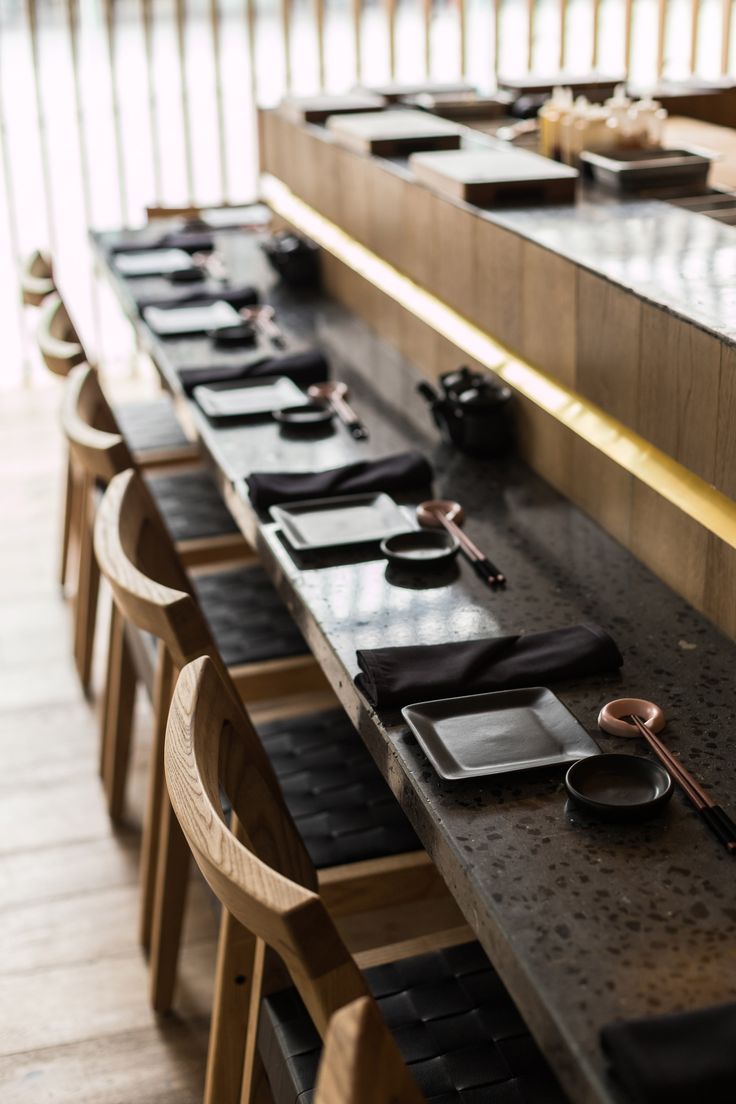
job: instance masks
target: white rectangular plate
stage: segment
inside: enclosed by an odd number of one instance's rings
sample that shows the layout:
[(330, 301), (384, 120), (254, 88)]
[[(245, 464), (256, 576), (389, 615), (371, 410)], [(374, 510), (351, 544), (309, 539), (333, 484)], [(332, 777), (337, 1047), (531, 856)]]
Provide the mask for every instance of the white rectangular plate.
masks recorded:
[(397, 533), (407, 532), (413, 528), (405, 512), (389, 495), (380, 493), (361, 494), (283, 504), (271, 507), (270, 515), (278, 522), (293, 548), (302, 551), (379, 541)]
[(236, 308), (221, 299), (211, 303), (166, 309), (153, 306), (143, 309), (143, 317), (152, 330), (161, 336), (171, 336), (205, 332), (239, 324), (243, 322)]
[(210, 417), (217, 418), (238, 417), (269, 413), (303, 405), (306, 400), (305, 393), (286, 377), (262, 377), (257, 380), (196, 386), (193, 391), (193, 397), (203, 411)]
[(114, 264), (118, 271), (127, 277), (140, 277), (169, 274), (174, 271), (193, 268), (194, 263), (190, 254), (183, 250), (172, 248), (118, 253), (114, 255)]

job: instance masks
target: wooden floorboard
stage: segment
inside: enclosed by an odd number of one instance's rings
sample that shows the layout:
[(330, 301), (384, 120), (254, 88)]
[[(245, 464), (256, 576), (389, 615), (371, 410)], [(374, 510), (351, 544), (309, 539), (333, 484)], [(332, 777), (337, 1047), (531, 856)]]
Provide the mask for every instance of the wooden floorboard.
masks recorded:
[(151, 1012), (148, 1000), (148, 966), (137, 942), (139, 846), (150, 732), (150, 707), (141, 693), (136, 711), (130, 790), (123, 824), (112, 830), (98, 778), (98, 709), (109, 598), (104, 592), (94, 679), (98, 701), (84, 701), (71, 658), (70, 612), (57, 583), (64, 449), (56, 426), (60, 387), (52, 379), (41, 389), (4, 395), (0, 410), (0, 481), (3, 505), (3, 530), (0, 534), (0, 1009), (0, 1101), (5, 1104), (192, 1104), (201, 1102), (218, 917), (210, 894), (197, 875), (193, 876), (174, 1014), (161, 1018)]

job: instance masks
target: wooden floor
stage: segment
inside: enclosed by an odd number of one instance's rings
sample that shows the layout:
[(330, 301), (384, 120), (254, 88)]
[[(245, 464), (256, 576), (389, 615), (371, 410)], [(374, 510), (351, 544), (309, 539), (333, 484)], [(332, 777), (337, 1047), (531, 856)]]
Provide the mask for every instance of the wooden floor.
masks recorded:
[(217, 925), (214, 910), (200, 881), (193, 888), (175, 1014), (158, 1020), (148, 1008), (146, 964), (137, 942), (138, 853), (147, 756), (148, 703), (141, 694), (137, 709), (135, 767), (126, 826), (113, 832), (106, 813), (97, 774), (97, 705), (83, 700), (70, 657), (70, 614), (56, 583), (63, 450), (57, 428), (58, 386), (51, 380), (39, 390), (0, 395), (0, 483), (2, 498), (0, 555), (0, 1100), (4, 1104), (194, 1104), (201, 1099)]

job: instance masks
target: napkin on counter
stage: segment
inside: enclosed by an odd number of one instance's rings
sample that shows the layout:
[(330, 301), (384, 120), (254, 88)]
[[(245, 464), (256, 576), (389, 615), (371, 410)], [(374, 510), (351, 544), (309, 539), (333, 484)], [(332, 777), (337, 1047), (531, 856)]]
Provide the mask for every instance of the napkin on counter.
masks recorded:
[(618, 669), (624, 661), (613, 639), (597, 625), (588, 623), (555, 630), (435, 645), (416, 645), (359, 650), (357, 654), (360, 671), (355, 680), (357, 687), (376, 708), (399, 707), (425, 700), (482, 693), (526, 686), (544, 685), (548, 682), (604, 673)]
[(433, 473), (430, 463), (419, 452), (405, 452), (391, 455), (378, 460), (367, 460), (324, 471), (311, 473), (261, 472), (252, 473), (246, 480), (253, 505), (260, 511), (277, 503), (372, 492), (398, 492), (427, 487), (431, 484)]
[(259, 304), (259, 291), (251, 285), (224, 286), (216, 281), (207, 281), (193, 285), (179, 286), (169, 283), (164, 291), (154, 295), (146, 291), (134, 296), (136, 304), (140, 311), (152, 306), (160, 308), (208, 305), (217, 301), (225, 301), (236, 309)]
[(615, 1022), (602, 1029), (601, 1040), (616, 1075), (636, 1104), (731, 1104), (736, 1100), (736, 1002), (689, 1012)]
[(262, 351), (254, 351), (244, 356), (238, 363), (213, 367), (196, 366), (178, 368), (178, 375), (186, 392), (191, 392), (195, 386), (223, 382), (229, 382), (267, 376), (283, 376), (289, 378), (298, 386), (305, 389), (311, 385), (329, 380), (329, 365), (324, 355), (315, 349), (302, 352), (273, 357)]
[(179, 248), (189, 253), (202, 252), (213, 252), (215, 245), (211, 232), (207, 231), (181, 229), (164, 232), (156, 238), (148, 240), (142, 237), (138, 237), (128, 243), (122, 242), (113, 246), (111, 253), (124, 253), (161, 248)]

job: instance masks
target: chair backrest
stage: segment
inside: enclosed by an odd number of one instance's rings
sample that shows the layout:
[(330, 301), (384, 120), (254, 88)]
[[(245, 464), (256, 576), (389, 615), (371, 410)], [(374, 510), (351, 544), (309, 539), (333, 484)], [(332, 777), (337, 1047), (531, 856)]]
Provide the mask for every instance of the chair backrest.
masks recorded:
[(177, 670), (198, 656), (209, 655), (226, 680), (230, 681), (207, 623), (196, 600), (171, 538), (143, 478), (135, 470), (127, 470), (111, 480), (99, 505), (95, 520), (94, 547), (100, 570), (109, 582), (120, 610), (139, 629), (152, 634), (164, 643)]
[(44, 304), (40, 314), (37, 337), (41, 355), (48, 369), (56, 375), (67, 376), (73, 367), (88, 359), (63, 301), (58, 294), (53, 294)]
[(20, 280), (22, 302), (27, 305), (38, 306), (51, 294), (56, 290), (53, 275), (53, 266), (50, 254), (36, 249), (25, 260), (22, 266)]
[[(333, 1012), (368, 992), (366, 984), (317, 891), (317, 874), (287, 809), (276, 776), (243, 706), (227, 693), (213, 663), (204, 657), (182, 669), (171, 704), (166, 739), (165, 768), (171, 802), (197, 863), (217, 897), (240, 924), (273, 949), (286, 966), (318, 1030), (324, 1035)], [(230, 801), (237, 821), (228, 828), (222, 813), (222, 791)]]
[(333, 1016), (326, 1037), (315, 1094), (315, 1104), (427, 1104), (408, 1070), (374, 1001), (369, 998), (361, 998), (344, 1007)]
[(87, 364), (81, 364), (72, 369), (65, 385), (61, 414), (62, 427), (68, 442), (71, 455), (78, 464), (94, 478), (109, 482), (116, 474), (135, 467), (135, 463), (101, 387), (96, 369)]

